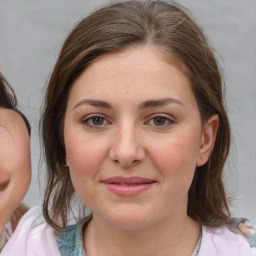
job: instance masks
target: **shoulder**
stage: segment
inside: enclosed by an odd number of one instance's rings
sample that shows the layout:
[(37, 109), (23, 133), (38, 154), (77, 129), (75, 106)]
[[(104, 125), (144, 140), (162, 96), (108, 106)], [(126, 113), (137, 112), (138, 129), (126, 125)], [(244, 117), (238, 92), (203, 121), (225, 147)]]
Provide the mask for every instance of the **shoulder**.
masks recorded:
[(256, 248), (256, 229), (250, 225), (249, 220), (245, 218), (240, 218), (242, 219), (235, 219), (236, 225), (238, 229), (241, 234), (248, 242), (251, 248)]
[(197, 256), (205, 256), (203, 255), (214, 256), (220, 255), (229, 256), (256, 256), (256, 236), (250, 233), (249, 237), (245, 236), (238, 228), (238, 225), (243, 221), (238, 222), (236, 221), (241, 219), (239, 219), (234, 219), (234, 224), (230, 229), (226, 226), (214, 229), (203, 226), (202, 238), (199, 255)]
[(57, 245), (53, 229), (46, 223), (42, 215), (42, 211), (40, 207), (34, 207), (27, 212), (21, 219), (14, 233), (9, 241), (3, 250), (1, 256), (25, 255), (30, 256), (39, 256), (56, 255), (56, 256), (60, 255)]

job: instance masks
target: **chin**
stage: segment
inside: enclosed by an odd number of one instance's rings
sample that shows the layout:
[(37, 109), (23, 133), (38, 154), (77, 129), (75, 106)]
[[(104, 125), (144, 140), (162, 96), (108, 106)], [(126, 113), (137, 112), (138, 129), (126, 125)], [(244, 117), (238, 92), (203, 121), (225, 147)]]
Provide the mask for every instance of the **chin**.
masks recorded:
[(144, 213), (144, 214), (136, 212), (137, 213), (133, 212), (125, 211), (127, 212), (123, 212), (115, 213), (114, 216), (110, 217), (111, 218), (106, 218), (109, 224), (117, 229), (127, 231), (132, 231), (144, 229), (150, 226), (150, 223), (154, 222), (152, 221), (154, 220), (150, 221), (150, 216), (147, 216), (149, 215)]

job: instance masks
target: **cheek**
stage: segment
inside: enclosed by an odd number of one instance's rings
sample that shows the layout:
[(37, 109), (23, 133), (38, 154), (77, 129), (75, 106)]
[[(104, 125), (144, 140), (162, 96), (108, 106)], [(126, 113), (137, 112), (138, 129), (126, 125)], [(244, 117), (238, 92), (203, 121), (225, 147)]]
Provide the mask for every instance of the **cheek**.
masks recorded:
[(191, 136), (187, 137), (186, 135), (182, 136), (175, 136), (175, 138), (171, 138), (163, 142), (162, 145), (155, 146), (151, 152), (152, 157), (154, 164), (158, 169), (162, 176), (165, 182), (171, 182), (173, 187), (189, 187), (192, 181), (196, 166), (197, 155), (199, 148), (199, 144), (197, 140)]
[(19, 156), (17, 156), (16, 168), (14, 168), (15, 170), (13, 173), (11, 181), (13, 184), (13, 198), (16, 198), (17, 201), (21, 201), (25, 195), (29, 187), (31, 179), (31, 171), (30, 154), (28, 150), (24, 151), (23, 150), (23, 154), (19, 154)]
[(97, 191), (97, 187), (99, 179), (101, 168), (106, 156), (106, 152), (104, 149), (103, 141), (98, 144), (96, 139), (94, 142), (82, 140), (77, 141), (77, 143), (74, 141), (66, 144), (66, 151), (69, 164), (69, 169), (72, 182), (76, 192), (81, 199), (85, 203), (83, 204), (90, 206), (94, 202)]
[(15, 141), (15, 148), (13, 144), (5, 145), (4, 150), (1, 150), (0, 155), (1, 168), (0, 169), (0, 176), (6, 176), (10, 180), (10, 184), (15, 183), (14, 189), (18, 191), (22, 191), (20, 193), (27, 190), (30, 183), (31, 175), (31, 171), (30, 150), (29, 143), (21, 141)]
[(9, 160), (11, 159), (15, 160), (15, 150), (14, 143), (10, 135), (6, 133), (4, 137), (1, 133), (0, 136), (0, 146), (1, 144), (0, 153), (0, 161), (1, 165), (0, 174), (11, 175), (12, 166), (14, 162)]
[(69, 166), (71, 177), (74, 184), (76, 187), (76, 184), (87, 183), (97, 179), (97, 176), (100, 171), (101, 167), (107, 153), (103, 141), (99, 142), (98, 143), (96, 139), (92, 141), (90, 140), (81, 139), (81, 140), (66, 141), (66, 150)]
[(9, 163), (8, 170), (10, 180), (8, 186), (4, 191), (0, 192), (0, 211), (2, 218), (6, 223), (11, 216), (22, 200), (26, 193), (29, 187), (31, 178), (30, 165), (30, 160), (27, 155), (22, 156), (17, 156), (17, 158), (14, 157), (15, 161), (12, 161), (12, 164)]

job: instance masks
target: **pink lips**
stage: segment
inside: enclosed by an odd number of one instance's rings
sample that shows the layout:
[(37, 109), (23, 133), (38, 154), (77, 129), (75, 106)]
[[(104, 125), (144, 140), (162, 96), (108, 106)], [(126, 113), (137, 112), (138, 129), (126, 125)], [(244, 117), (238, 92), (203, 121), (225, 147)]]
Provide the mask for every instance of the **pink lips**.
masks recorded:
[(120, 196), (135, 196), (147, 190), (157, 182), (155, 181), (150, 179), (139, 177), (128, 177), (130, 178), (122, 177), (112, 177), (103, 180), (102, 183), (105, 184), (108, 189), (112, 192)]

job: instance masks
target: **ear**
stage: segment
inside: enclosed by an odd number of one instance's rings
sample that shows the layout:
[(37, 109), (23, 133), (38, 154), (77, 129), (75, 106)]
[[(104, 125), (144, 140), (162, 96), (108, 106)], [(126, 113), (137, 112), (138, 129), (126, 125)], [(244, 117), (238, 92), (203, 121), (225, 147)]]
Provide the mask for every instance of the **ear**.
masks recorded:
[(217, 114), (212, 116), (211, 116), (204, 125), (201, 137), (201, 142), (198, 155), (196, 164), (198, 168), (198, 166), (200, 166), (204, 165), (208, 160), (211, 153), (214, 147), (215, 143), (216, 135), (218, 130), (219, 124), (219, 118)]

